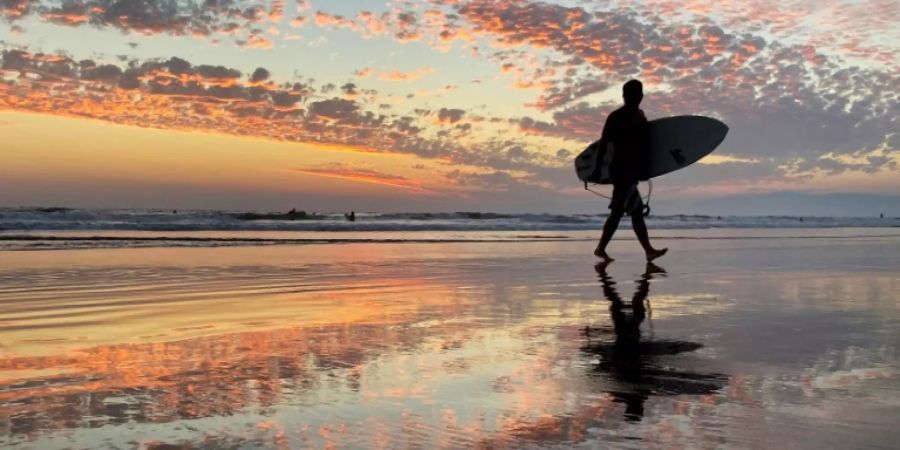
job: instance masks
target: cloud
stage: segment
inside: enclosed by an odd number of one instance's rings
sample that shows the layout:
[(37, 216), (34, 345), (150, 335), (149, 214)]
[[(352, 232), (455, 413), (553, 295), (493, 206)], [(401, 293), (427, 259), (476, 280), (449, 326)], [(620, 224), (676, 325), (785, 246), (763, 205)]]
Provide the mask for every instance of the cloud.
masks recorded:
[(437, 195), (438, 192), (424, 187), (417, 181), (404, 176), (388, 174), (377, 170), (365, 168), (351, 167), (345, 164), (330, 164), (332, 165), (291, 169), (292, 172), (311, 175), (348, 180), (358, 182), (388, 186), (400, 188), (422, 194)]
[(262, 31), (257, 29), (251, 30), (246, 39), (240, 39), (236, 41), (237, 45), (241, 47), (264, 49), (272, 49), (274, 45), (272, 41), (266, 37), (262, 35)]
[(104, 0), (52, 1), (48, 0), (3, 0), (0, 4), (0, 14), (9, 21), (35, 14), (49, 22), (65, 26), (92, 26), (98, 28), (114, 28), (127, 32), (149, 35), (160, 34), (207, 36), (217, 33), (227, 33), (268, 20), (279, 18), (279, 11), (284, 11), (281, 0), (274, 0), (268, 13), (261, 5), (248, 5), (235, 0), (205, 1), (202, 6), (193, 1), (138, 1)]
[(611, 87), (610, 83), (606, 80), (598, 77), (580, 79), (568, 77), (561, 82), (552, 84), (545, 88), (539, 98), (528, 105), (543, 111), (553, 110), (590, 95), (605, 91)]
[(470, 172), (459, 170), (453, 170), (446, 175), (451, 179), (462, 185), (479, 190), (500, 191), (507, 191), (519, 183), (517, 179), (505, 171), (495, 171), (484, 173), (474, 172)]
[(362, 11), (357, 14), (357, 19), (361, 24), (359, 28), (363, 30), (366, 37), (380, 36), (386, 33), (390, 25), (387, 20), (388, 16), (387, 14), (377, 15), (368, 11)]
[(344, 96), (353, 97), (359, 95), (358, 86), (354, 83), (346, 83), (340, 87), (341, 91), (346, 95)]
[(438, 122), (444, 124), (454, 124), (460, 121), (465, 113), (465, 111), (461, 109), (453, 109), (441, 108), (437, 114)]
[[(365, 37), (389, 35), (402, 42), (424, 39), (437, 47), (458, 40), (489, 39), (498, 51), (489, 54), (508, 67), (515, 67), (513, 88), (540, 89), (540, 94), (527, 105), (553, 114), (554, 120), (520, 118), (520, 129), (534, 135), (588, 140), (594, 134), (592, 121), (601, 121), (613, 104), (580, 104), (593, 95), (615, 92), (619, 82), (610, 83), (610, 75), (621, 80), (635, 75), (649, 82), (648, 86), (668, 84), (681, 92), (677, 95), (657, 96), (658, 103), (649, 109), (663, 114), (684, 111), (713, 113), (734, 124), (771, 106), (786, 114), (816, 115), (816, 97), (850, 97), (849, 92), (825, 92), (818, 83), (829, 77), (829, 58), (808, 46), (770, 42), (753, 33), (767, 32), (800, 43), (785, 33), (801, 27), (809, 43), (822, 38), (804, 25), (802, 18), (813, 13), (838, 29), (855, 22), (839, 18), (855, 10), (853, 17), (860, 17), (865, 10), (893, 11), (897, 6), (885, 1), (863, 1), (856, 9), (837, 1), (829, 1), (817, 12), (804, 2), (790, 1), (774, 6), (752, 0), (741, 8), (728, 3), (711, 8), (708, 3), (693, 1), (616, 2), (595, 10), (520, 0), (473, 0), (448, 3), (432, 2), (432, 9), (417, 9), (396, 5), (386, 13), (362, 11), (348, 17), (319, 10), (314, 16), (319, 26), (344, 28), (360, 33)], [(812, 90), (811, 102), (795, 105), (765, 105), (762, 98), (774, 94), (774, 88), (759, 92), (757, 86), (772, 82), (764, 69), (768, 61), (775, 61), (786, 81), (783, 90)], [(789, 130), (772, 129), (772, 135), (782, 137), (792, 156), (822, 154), (823, 148), (801, 149), (810, 143), (787, 136)], [(885, 124), (886, 113), (870, 118), (840, 116), (835, 108), (827, 129), (847, 131), (839, 122)], [(885, 60), (885, 48), (875, 51), (870, 43), (864, 39), (840, 44), (846, 51), (869, 52), (874, 60)], [(560, 60), (523, 63), (530, 52), (521, 48), (549, 49), (564, 57)], [(889, 35), (893, 29), (883, 15), (866, 14), (873, 26)], [(418, 74), (396, 72), (381, 74), (383, 80), (413, 80)], [(872, 148), (886, 141), (883, 125), (862, 148)], [(861, 136), (855, 124), (844, 137)], [(306, 11), (308, 4), (301, 1), (297, 10)], [(757, 123), (733, 128), (760, 128)], [(811, 130), (806, 135), (832, 135)], [(255, 44), (265, 47), (268, 43), (260, 38)], [(750, 105), (737, 109), (734, 104)], [(736, 149), (737, 153), (755, 151)], [(257, 17), (252, 11), (244, 16)]]
[(250, 78), (251, 82), (257, 83), (265, 81), (270, 78), (270, 73), (266, 68), (258, 67), (253, 73)]
[[(705, 114), (728, 122), (732, 132), (717, 154), (752, 161), (754, 178), (764, 172), (798, 177), (818, 171), (873, 171), (898, 159), (900, 86), (896, 64), (896, 2), (824, 0), (820, 4), (791, 0), (774, 5), (762, 0), (711, 4), (701, 0), (617, 0), (601, 3), (567, 2), (560, 4), (522, 0), (434, 1), (415, 3), (391, 2), (387, 11), (311, 12), (307, 2), (296, 2), (297, 11), (324, 28), (341, 28), (364, 38), (380, 36), (404, 43), (415, 41), (444, 52), (456, 45), (467, 54), (493, 64), (506, 87), (530, 90), (514, 96), (533, 95), (514, 118), (491, 116), (497, 105), (509, 106), (505, 96), (484, 100), (486, 110), (477, 112), (455, 102), (453, 109), (427, 103), (422, 90), (377, 95), (361, 86), (368, 80), (413, 82), (435, 71), (428, 66), (413, 71), (360, 69), (349, 79), (322, 80), (321, 86), (276, 81), (278, 73), (240, 73), (232, 68), (196, 65), (176, 58), (115, 64), (11, 49), (4, 50), (0, 106), (89, 117), (162, 128), (203, 129), (284, 140), (333, 144), (366, 151), (399, 152), (479, 167), (478, 174), (500, 172), (522, 182), (527, 174), (538, 181), (564, 187), (567, 179), (546, 168), (570, 164), (558, 149), (573, 153), (598, 136), (607, 114), (618, 106), (621, 83), (634, 76), (644, 80), (647, 95), (643, 107), (651, 118), (679, 114)], [(246, 47), (273, 48), (274, 31), (260, 32), (285, 13), (283, 2), (209, 1), (204, 8), (188, 8), (189, 2), (127, 2), (92, 0), (75, 2), (2, 0), (0, 12), (8, 22), (32, 15), (62, 25), (118, 29), (130, 33), (207, 36), (216, 33), (242, 35), (238, 42)], [(416, 97), (420, 111), (402, 111), (405, 96)], [(328, 42), (324, 35), (309, 41), (310, 47)], [(869, 20), (874, 31), (859, 28)], [(822, 22), (813, 28), (809, 16)], [(728, 172), (730, 164), (716, 168)]]
[(317, 11), (314, 16), (314, 20), (317, 25), (321, 27), (340, 28), (345, 28), (353, 30), (359, 28), (356, 22), (341, 15), (334, 15), (321, 11)]
[(0, 0), (0, 16), (9, 20), (15, 20), (30, 14), (34, 5), (32, 0)]
[(391, 10), (380, 14), (364, 10), (359, 12), (352, 18), (320, 11), (316, 13), (316, 22), (320, 27), (331, 28), (343, 28), (361, 33), (363, 37), (369, 38), (378, 36), (389, 35), (396, 41), (404, 44), (428, 39), (437, 46), (442, 46), (457, 39), (466, 39), (470, 37), (460, 30), (449, 20), (448, 16), (435, 9), (429, 9), (426, 13), (426, 21), (421, 19), (415, 8), (410, 8), (406, 5), (399, 4), (394, 6)]
[[(321, 143), (358, 151), (402, 153), (460, 164), (477, 163), (486, 159), (492, 148), (458, 143), (457, 135), (435, 136), (425, 127), (429, 124), (424, 116), (372, 112), (357, 96), (377, 97), (377, 92), (347, 82), (339, 88), (345, 97), (322, 97), (317, 92), (331, 92), (338, 89), (337, 85), (327, 85), (320, 89), (302, 82), (276, 82), (266, 68), (258, 68), (248, 75), (225, 66), (197, 65), (178, 57), (162, 60), (130, 61), (125, 67), (88, 60), (77, 61), (66, 55), (34, 53), (16, 49), (3, 49), (0, 58), (0, 108), (98, 119), (134, 126), (186, 130), (201, 130), (294, 142)], [(471, 125), (456, 128), (457, 134), (471, 131)], [(460, 113), (448, 110), (451, 119)]]
[[(545, 83), (542, 94), (530, 105), (541, 111), (552, 112), (552, 120), (524, 117), (515, 122), (524, 133), (585, 142), (597, 137), (607, 114), (618, 105), (607, 101), (592, 103), (584, 100), (597, 93), (618, 94), (619, 83), (633, 76), (648, 82), (644, 106), (652, 116), (683, 114), (706, 114), (721, 118), (733, 128), (722, 150), (739, 157), (763, 156), (788, 161), (799, 158), (832, 171), (838, 164), (820, 157), (831, 152), (869, 151), (884, 146), (892, 156), (899, 151), (888, 138), (898, 126), (897, 94), (900, 82), (896, 73), (880, 69), (848, 66), (810, 46), (769, 41), (756, 34), (728, 32), (710, 18), (692, 24), (675, 21), (647, 10), (599, 10), (591, 13), (581, 8), (517, 0), (476, 0), (458, 3), (457, 12), (473, 24), (475, 31), (494, 41), (502, 50), (494, 54), (502, 68), (522, 79)], [(517, 56), (520, 48), (549, 49), (561, 58), (562, 77), (521, 76), (524, 72)], [(883, 162), (877, 158), (870, 160), (871, 169)], [(622, 81), (609, 84), (610, 78)]]
[(284, 0), (273, 0), (270, 7), (268, 18), (271, 22), (280, 22), (284, 15)]
[(550, 48), (580, 59), (614, 74), (633, 75), (639, 63), (639, 55), (644, 45), (643, 37), (650, 34), (649, 26), (640, 22), (634, 17), (624, 14), (598, 12), (593, 15), (580, 8), (571, 8), (548, 4), (509, 0), (476, 0), (462, 3), (457, 12), (472, 23), (476, 31), (491, 36), (499, 45), (511, 47), (527, 45), (539, 48)]
[(295, 28), (299, 28), (303, 26), (308, 21), (308, 17), (304, 16), (295, 16), (290, 22), (290, 26)]
[(434, 69), (430, 67), (424, 67), (408, 72), (403, 72), (396, 69), (383, 73), (378, 76), (379, 79), (385, 81), (399, 81), (410, 82), (419, 80), (425, 75), (433, 73)]
[(359, 109), (359, 105), (355, 102), (351, 100), (335, 98), (333, 99), (315, 102), (310, 105), (309, 112), (311, 116), (339, 120), (344, 120), (353, 117)]
[[(91, 60), (76, 61), (65, 55), (33, 54), (22, 50), (6, 49), (2, 51), (0, 70), (4, 74), (20, 74), (19, 80), (3, 85), (5, 98), (0, 102), (3, 106), (40, 112), (66, 113), (91, 117), (99, 116), (118, 122), (164, 127), (169, 113), (187, 109), (194, 110), (190, 104), (204, 105), (207, 113), (212, 106), (217, 106), (219, 115), (236, 114), (251, 105), (261, 111), (296, 112), (300, 110), (300, 102), (310, 94), (309, 88), (300, 83), (278, 85), (268, 80), (269, 74), (265, 68), (258, 68), (245, 83), (240, 71), (222, 66), (194, 65), (181, 58), (132, 62), (124, 68), (111, 64), (99, 64)], [(193, 120), (206, 121), (209, 117), (198, 117), (192, 114), (174, 121), (182, 127), (186, 126)], [(83, 88), (92, 93), (78, 102), (79, 92)], [(162, 116), (153, 119), (154, 110)]]
[(716, 20), (724, 26), (739, 33), (755, 33), (771, 35), (776, 39), (803, 45), (812, 45), (820, 50), (871, 61), (881, 61), (896, 67), (896, 60), (883, 60), (888, 54), (896, 54), (900, 40), (900, 32), (896, 28), (896, 18), (900, 13), (900, 5), (890, 0), (864, 0), (852, 2), (837, 0), (823, 0), (816, 2), (797, 0), (788, 0), (775, 3), (763, 0), (748, 0), (740, 2), (719, 2), (714, 5), (702, 0), (643, 0), (623, 2), (657, 24), (663, 19), (670, 21), (677, 19), (687, 22), (699, 18)]

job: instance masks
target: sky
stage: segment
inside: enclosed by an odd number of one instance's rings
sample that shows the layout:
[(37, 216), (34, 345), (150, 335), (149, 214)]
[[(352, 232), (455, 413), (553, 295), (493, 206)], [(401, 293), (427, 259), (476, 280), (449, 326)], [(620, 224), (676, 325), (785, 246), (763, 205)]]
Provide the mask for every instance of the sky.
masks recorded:
[(474, 210), (571, 212), (602, 208), (576, 179), (571, 159), (600, 134), (606, 116), (621, 104), (621, 84), (634, 77), (644, 82), (643, 108), (649, 119), (690, 113), (715, 117), (731, 127), (725, 142), (701, 163), (654, 180), (654, 198), (678, 202), (784, 191), (897, 195), (900, 189), (900, 3), (895, 0), (741, 1), (677, 0), (554, 1), (504, 0), (337, 1), (295, 0), (0, 0), (0, 206), (42, 205), (120, 207), (417, 211)]

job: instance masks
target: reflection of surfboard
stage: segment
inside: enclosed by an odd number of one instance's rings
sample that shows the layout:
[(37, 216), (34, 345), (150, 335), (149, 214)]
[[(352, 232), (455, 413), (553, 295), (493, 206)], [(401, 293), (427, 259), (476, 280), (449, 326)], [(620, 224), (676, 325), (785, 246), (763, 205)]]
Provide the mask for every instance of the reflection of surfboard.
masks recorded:
[[(725, 138), (728, 128), (724, 123), (715, 119), (701, 116), (676, 116), (650, 121), (650, 144), (647, 174), (643, 179), (648, 179), (675, 171), (694, 163), (713, 151)], [(608, 166), (610, 158), (609, 152), (612, 148), (602, 148), (600, 142), (595, 142), (576, 157), (575, 166), (579, 179), (586, 182), (605, 184), (611, 183)]]

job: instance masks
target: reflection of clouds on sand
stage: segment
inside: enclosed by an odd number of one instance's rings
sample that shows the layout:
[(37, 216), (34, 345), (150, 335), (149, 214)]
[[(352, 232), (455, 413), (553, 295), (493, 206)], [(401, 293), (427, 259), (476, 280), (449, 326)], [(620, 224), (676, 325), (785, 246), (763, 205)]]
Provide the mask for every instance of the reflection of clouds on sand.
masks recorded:
[[(567, 394), (573, 387), (557, 380), (558, 371), (572, 362), (571, 355), (560, 351), (555, 332), (527, 325), (482, 329), (464, 322), (463, 326), (431, 321), (431, 326), (348, 324), (211, 336), (176, 342), (114, 345), (85, 349), (67, 356), (3, 359), (4, 368), (71, 367), (74, 373), (64, 376), (43, 376), (0, 384), (0, 407), (8, 413), (12, 442), (24, 442), (27, 434), (38, 433), (40, 446), (60, 447), (62, 431), (80, 445), (92, 447), (105, 438), (114, 440), (116, 429), (154, 437), (160, 442), (205, 445), (186, 429), (217, 436), (214, 445), (230, 442), (251, 445), (259, 441), (271, 445), (280, 436), (278, 430), (288, 430), (288, 442), (310, 442), (323, 445), (352, 445), (361, 437), (349, 430), (362, 425), (388, 448), (402, 442), (442, 442), (449, 448), (485, 444), (506, 445), (516, 442), (583, 442), (586, 430), (607, 409), (605, 401), (575, 411), (575, 417), (555, 412), (567, 410)], [(88, 431), (77, 424), (85, 416), (102, 429)], [(439, 419), (430, 413), (438, 408), (443, 412)]]
[(843, 389), (858, 385), (866, 381), (890, 378), (896, 375), (896, 371), (892, 369), (883, 367), (871, 367), (846, 370), (842, 370), (830, 373), (816, 375), (804, 382), (810, 387), (816, 389)]
[(693, 292), (695, 293), (677, 295), (671, 294), (654, 295), (652, 306), (652, 315), (649, 319), (663, 320), (668, 318), (681, 316), (688, 317), (694, 317), (698, 315), (713, 314), (725, 311), (731, 306), (732, 300), (722, 296), (704, 292)]
[[(634, 294), (591, 270), (582, 242), (520, 243), (332, 245), (275, 248), (141, 249), (5, 253), (0, 261), (0, 320), (31, 314), (34, 319), (14, 319), (33, 330), (8, 329), (13, 319), (0, 325), (0, 444), (31, 448), (182, 447), (395, 448), (621, 447), (626, 448), (856, 448), (896, 442), (897, 396), (897, 279), (891, 272), (840, 271), (835, 264), (849, 265), (858, 258), (844, 246), (783, 239), (764, 250), (779, 266), (766, 270), (761, 258), (735, 259), (729, 255), (759, 250), (760, 240), (684, 243), (679, 255), (692, 265), (671, 267), (665, 278), (652, 266), (637, 281)], [(885, 266), (900, 254), (889, 240), (854, 242), (859, 254), (883, 248)], [(92, 327), (72, 325), (68, 312), (99, 316), (106, 322)], [(639, 254), (626, 252), (611, 268), (627, 267)], [(832, 270), (812, 270), (805, 260), (832, 265)]]
[(867, 349), (851, 346), (829, 351), (809, 366), (792, 370), (776, 365), (757, 367), (745, 366), (746, 373), (733, 376), (730, 381), (727, 396), (716, 401), (711, 413), (719, 417), (732, 417), (739, 419), (728, 423), (728, 435), (731, 442), (757, 442), (762, 436), (770, 440), (766, 446), (784, 448), (857, 448), (860, 442), (897, 442), (896, 413), (900, 407), (900, 399), (895, 394), (900, 378), (896, 369), (898, 361), (893, 348)]
[[(413, 310), (397, 288), (416, 284), (400, 278), (369, 284), (359, 277), (361, 285), (379, 285), (386, 296), (399, 303), (395, 310), (385, 303), (382, 321), (359, 321), (340, 307), (331, 311), (332, 323), (311, 322), (308, 327), (201, 335), (169, 342), (114, 343), (74, 350), (58, 355), (0, 358), (0, 369), (19, 376), (0, 383), (0, 408), (6, 412), (9, 443), (30, 442), (41, 447), (98, 446), (100, 442), (116, 442), (117, 432), (150, 437), (157, 443), (196, 445), (274, 445), (282, 440), (293, 445), (358, 445), (371, 439), (388, 448), (407, 441), (446, 447), (587, 444), (598, 435), (591, 430), (622, 426), (621, 415), (615, 395), (591, 393), (593, 383), (583, 377), (584, 361), (573, 347), (580, 341), (577, 324), (584, 313), (594, 317), (606, 308), (593, 302), (565, 309), (549, 298), (529, 302), (530, 293), (546, 291), (547, 287), (516, 286), (502, 293), (503, 287), (484, 285), (456, 297), (435, 297), (438, 307)], [(482, 296), (486, 290), (502, 301), (474, 314), (466, 296)], [(446, 280), (436, 277), (416, 289), (435, 294)], [(337, 306), (342, 299), (333, 292), (323, 295)], [(58, 368), (63, 374), (31, 372), (49, 367)], [(365, 288), (345, 286), (360, 296)], [(94, 430), (79, 424), (88, 417)], [(573, 393), (588, 392), (573, 403)], [(181, 328), (209, 330), (199, 325)], [(659, 411), (678, 412), (667, 406)], [(214, 313), (209, 318), (223, 319)]]

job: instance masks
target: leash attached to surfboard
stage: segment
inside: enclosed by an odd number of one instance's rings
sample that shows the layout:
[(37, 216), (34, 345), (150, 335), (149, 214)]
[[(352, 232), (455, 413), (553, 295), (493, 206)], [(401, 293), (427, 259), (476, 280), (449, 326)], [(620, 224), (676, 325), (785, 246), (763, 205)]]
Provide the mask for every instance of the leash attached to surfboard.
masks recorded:
[[(650, 199), (652, 194), (653, 186), (652, 180), (647, 180), (648, 186), (648, 195), (644, 198), (642, 200), (644, 207), (641, 214), (645, 217), (649, 216), (651, 212), (650, 204)], [(584, 184), (585, 190), (593, 194), (603, 198), (611, 200), (611, 197), (605, 195), (597, 191), (590, 189), (589, 183), (585, 181)]]

